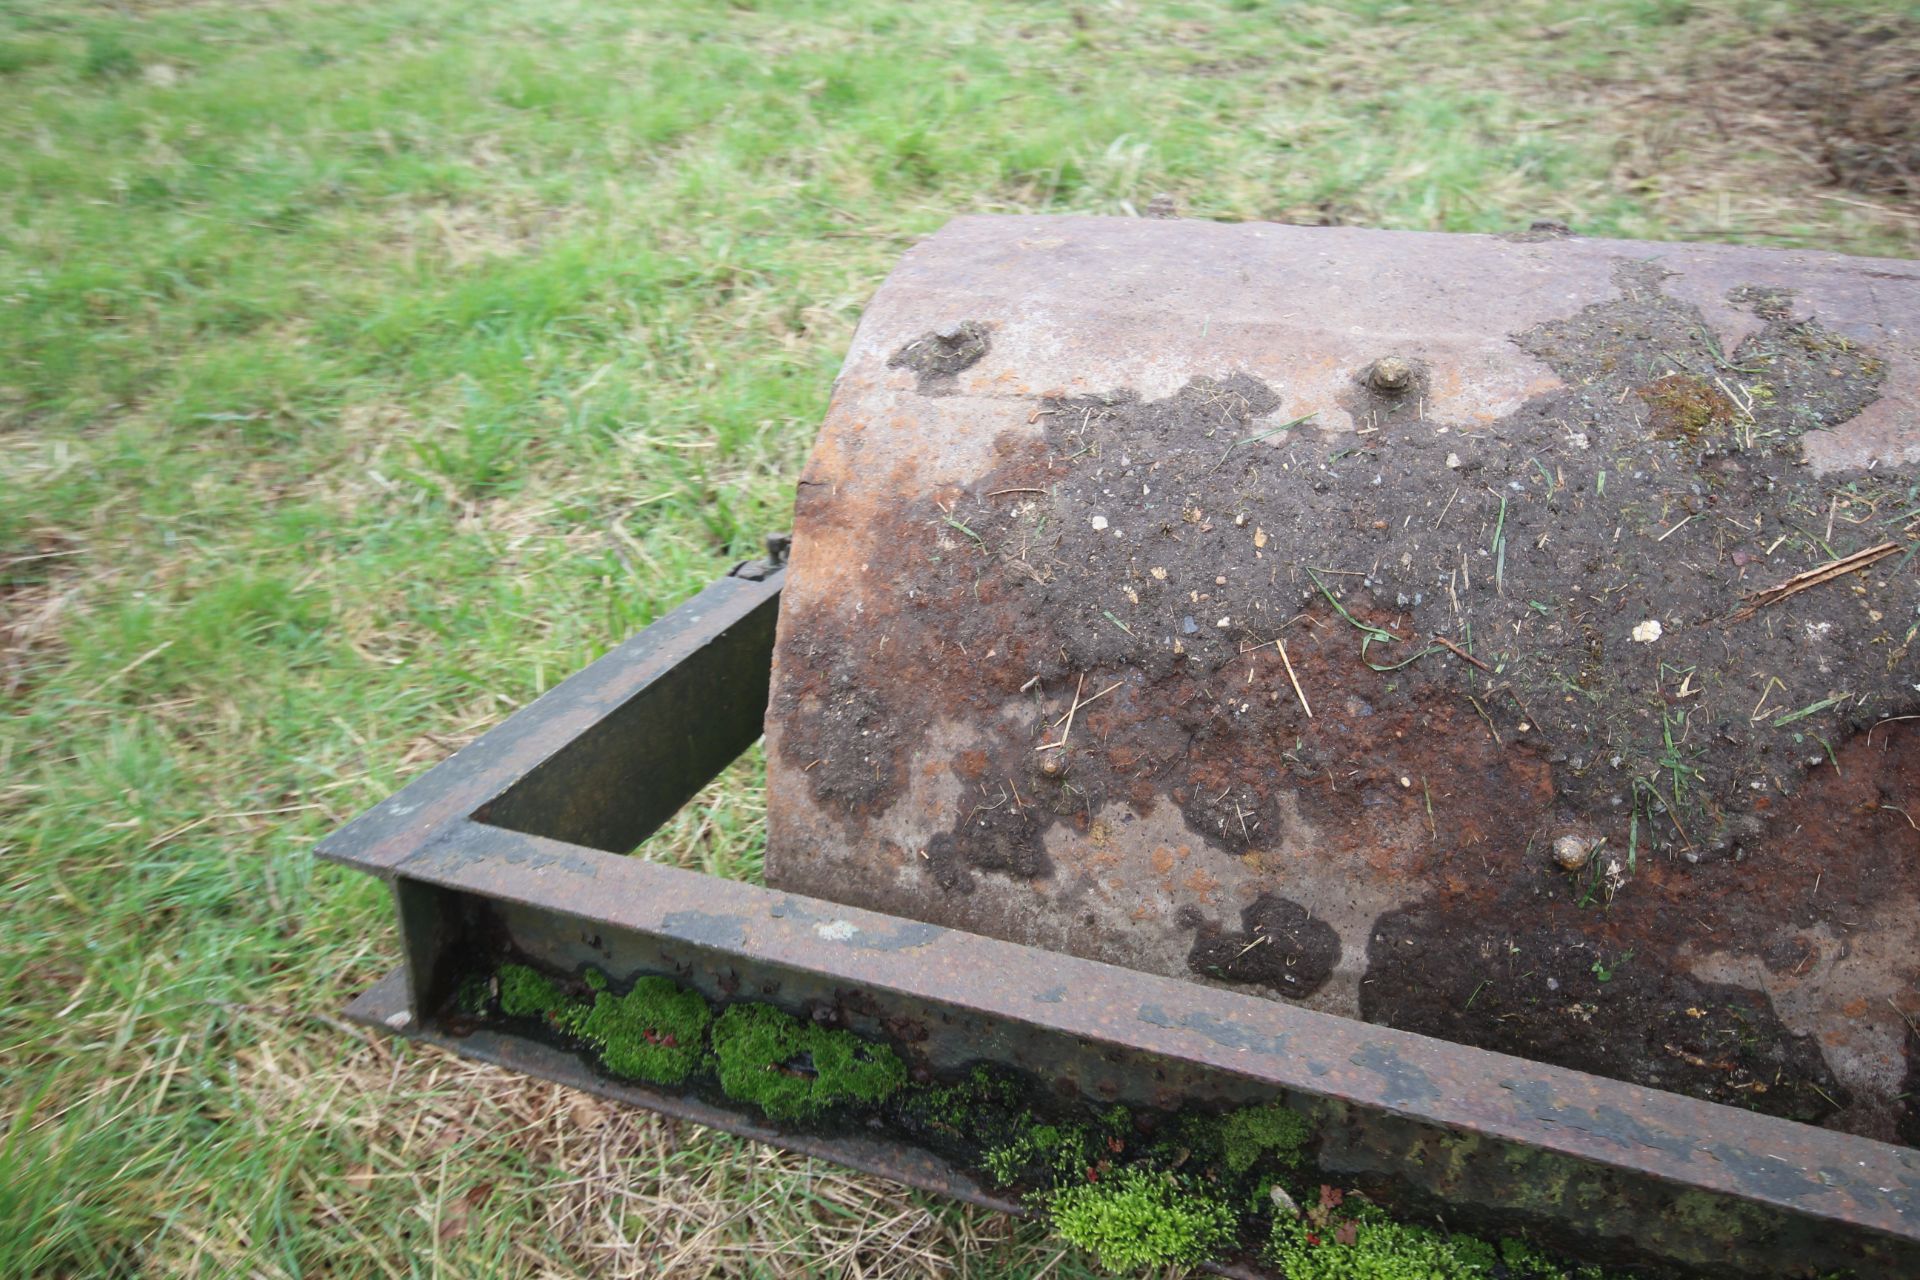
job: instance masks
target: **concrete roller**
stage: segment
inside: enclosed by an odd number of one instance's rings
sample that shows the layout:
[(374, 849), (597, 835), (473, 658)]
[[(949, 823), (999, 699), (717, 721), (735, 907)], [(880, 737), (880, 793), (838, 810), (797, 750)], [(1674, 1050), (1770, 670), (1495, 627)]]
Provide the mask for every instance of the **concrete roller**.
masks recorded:
[(769, 713), (769, 883), (813, 895), (1176, 976), (1911, 1145), (1920, 1134), (1920, 667), (1913, 648), (1920, 622), (1920, 265), (1816, 253), (1576, 239), (1548, 230), (1507, 238), (1163, 220), (963, 218), (909, 252), (866, 310), (800, 488)]

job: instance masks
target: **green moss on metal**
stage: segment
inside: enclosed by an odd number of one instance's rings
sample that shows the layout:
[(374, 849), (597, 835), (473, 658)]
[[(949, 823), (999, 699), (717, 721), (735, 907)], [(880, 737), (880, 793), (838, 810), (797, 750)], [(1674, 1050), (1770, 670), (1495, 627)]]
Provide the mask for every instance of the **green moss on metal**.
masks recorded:
[(613, 1076), (669, 1086), (681, 1086), (710, 1064), (727, 1096), (756, 1106), (772, 1120), (811, 1119), (837, 1106), (879, 1103), (906, 1084), (905, 1066), (890, 1047), (869, 1042), (849, 1032), (805, 1024), (766, 1004), (729, 1006), (716, 1021), (709, 1002), (699, 993), (667, 977), (641, 977), (623, 994), (615, 994), (606, 975), (589, 967), (578, 980), (564, 983), (524, 964), (505, 963), (493, 975), (499, 1012), (508, 1018), (539, 1019), (591, 1051), (601, 1066)]
[(705, 998), (665, 977), (640, 978), (624, 996), (615, 996), (605, 989), (607, 980), (595, 970), (587, 970), (586, 983), (597, 990), (592, 1006), (574, 1025), (574, 1032), (598, 1051), (601, 1065), (613, 1075), (665, 1085), (680, 1085), (694, 1072), (705, 1056), (706, 1033), (712, 1018)]
[(1024, 1093), (1017, 1081), (977, 1064), (959, 1081), (950, 1085), (925, 1085), (910, 1090), (901, 1098), (902, 1113), (911, 1123), (946, 1138), (988, 1142), (992, 1131), (1008, 1118), (1025, 1113)]
[[(1518, 1242), (1491, 1243), (1397, 1222), (1365, 1199), (1307, 1181), (1302, 1173), (1315, 1131), (1310, 1119), (1278, 1100), (1222, 1113), (1135, 1114), (1123, 1105), (1040, 1110), (1031, 1079), (981, 1064), (953, 1083), (912, 1084), (896, 1051), (845, 1030), (820, 1026), (758, 1002), (716, 1007), (695, 989), (669, 977), (639, 977), (621, 994), (598, 969), (563, 979), (514, 962), (461, 983), (454, 1002), (462, 1016), (536, 1020), (593, 1056), (608, 1074), (665, 1086), (705, 1085), (782, 1123), (817, 1121), (837, 1112), (866, 1112), (976, 1170), (996, 1187), (1021, 1189), (1061, 1237), (1116, 1271), (1216, 1262), (1244, 1253), (1264, 1236), (1266, 1256), (1297, 1280), (1603, 1280), (1597, 1268), (1566, 1270)], [(1718, 1205), (1683, 1201), (1675, 1207), (1704, 1229), (1725, 1228)], [(1552, 1183), (1557, 1164), (1523, 1160), (1525, 1171)], [(1568, 1195), (1563, 1176), (1544, 1196), (1557, 1202)]]
[(1311, 1129), (1305, 1119), (1282, 1103), (1273, 1103), (1243, 1108), (1224, 1117), (1220, 1123), (1220, 1143), (1222, 1158), (1228, 1170), (1236, 1174), (1245, 1173), (1264, 1158), (1283, 1168), (1298, 1168), (1304, 1148), (1311, 1136)]
[(1085, 1172), (1101, 1159), (1095, 1137), (1085, 1126), (1051, 1124), (1034, 1122), (1018, 1130), (1008, 1140), (982, 1147), (981, 1164), (996, 1186), (1004, 1187), (1018, 1183), (1049, 1185), (1084, 1178)]
[(1284, 1218), (1276, 1221), (1268, 1252), (1269, 1259), (1278, 1264), (1290, 1280), (1474, 1280), (1492, 1276), (1498, 1255), (1482, 1241), (1444, 1237), (1425, 1227), (1393, 1222), (1382, 1215), (1364, 1212), (1334, 1224), (1317, 1225), (1303, 1218)]
[(1666, 1215), (1678, 1231), (1698, 1240), (1713, 1241), (1751, 1238), (1771, 1226), (1769, 1215), (1758, 1207), (1749, 1203), (1719, 1198), (1693, 1190), (1676, 1193)]
[[(1564, 1214), (1570, 1206), (1570, 1194), (1574, 1181), (1575, 1166), (1569, 1161), (1546, 1152), (1514, 1146), (1507, 1149), (1503, 1161), (1510, 1175), (1506, 1185), (1517, 1208), (1551, 1214)], [(1479, 1142), (1477, 1137), (1456, 1140)]]
[(569, 1013), (576, 1003), (566, 996), (552, 979), (527, 965), (505, 964), (497, 971), (500, 1010), (509, 1017), (540, 1018)]
[(965, 1162), (983, 1171), (992, 1185), (1048, 1188), (1065, 1181), (1077, 1181), (1115, 1145), (1124, 1146), (1123, 1132), (1131, 1128), (1131, 1115), (1119, 1106), (1085, 1114), (1076, 1120), (1045, 1119), (1034, 1110), (1032, 1085), (1004, 1072), (978, 1064), (954, 1084), (909, 1086), (897, 1101), (899, 1117), (909, 1134), (925, 1136), (943, 1149), (959, 1148)]
[(1172, 1265), (1191, 1265), (1215, 1259), (1235, 1240), (1239, 1225), (1237, 1213), (1222, 1199), (1191, 1186), (1171, 1172), (1134, 1167), (1118, 1170), (1110, 1179), (1067, 1187), (1048, 1194), (1043, 1201), (1054, 1229), (1062, 1238), (1092, 1255), (1102, 1266), (1117, 1272)]
[(1395, 1221), (1374, 1203), (1323, 1186), (1320, 1197), (1299, 1214), (1277, 1214), (1265, 1255), (1291, 1280), (1608, 1280), (1607, 1273), (1597, 1266), (1565, 1267), (1517, 1240), (1503, 1240), (1496, 1245), (1475, 1237), (1441, 1232), (1423, 1226)]
[(849, 1032), (805, 1024), (768, 1005), (750, 1004), (729, 1007), (712, 1026), (713, 1057), (722, 1090), (731, 1098), (753, 1104), (774, 1120), (803, 1120), (845, 1103), (878, 1103), (906, 1085), (906, 1068), (891, 1048), (868, 1042)]
[(492, 984), (488, 977), (476, 974), (466, 977), (458, 987), (454, 1003), (459, 1012), (470, 1017), (477, 1017), (485, 1014), (493, 999)]

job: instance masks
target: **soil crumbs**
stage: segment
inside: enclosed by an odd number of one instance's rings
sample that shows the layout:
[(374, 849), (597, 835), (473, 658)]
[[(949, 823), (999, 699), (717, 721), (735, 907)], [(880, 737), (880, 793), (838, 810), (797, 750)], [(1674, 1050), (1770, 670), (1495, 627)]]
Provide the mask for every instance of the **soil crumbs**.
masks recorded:
[[(1054, 643), (1028, 660), (1045, 682), (1127, 666), (1151, 681), (1194, 679), (1273, 643), (1306, 612), (1345, 630), (1354, 654), (1402, 694), (1442, 685), (1502, 738), (1542, 745), (1568, 813), (1638, 815), (1643, 847), (1676, 848), (1692, 860), (1733, 857), (1755, 826), (1754, 799), (1779, 794), (1845, 736), (1916, 706), (1909, 661), (1920, 586), (1904, 553), (1729, 626), (1749, 597), (1806, 569), (1899, 537), (1915, 523), (1914, 478), (1896, 469), (1818, 478), (1800, 465), (1800, 435), (1847, 421), (1875, 398), (1885, 370), (1878, 357), (1794, 314), (1790, 297), (1761, 289), (1736, 293), (1765, 323), (1733, 353), (1720, 351), (1699, 313), (1662, 293), (1658, 268), (1634, 263), (1618, 270), (1619, 297), (1517, 338), (1566, 382), (1487, 433), (1449, 432), (1424, 419), (1424, 369), (1391, 394), (1357, 378), (1349, 407), (1367, 426), (1353, 445), (1330, 450), (1302, 424), (1279, 424), (1280, 399), (1253, 378), (1195, 379), (1165, 402), (1143, 402), (1126, 392), (1045, 404), (1046, 456), (998, 469), (946, 515), (993, 558), (1021, 616)], [(1232, 795), (1181, 800), (1197, 833), (1233, 853), (1259, 843)], [(1263, 696), (1235, 716), (1276, 716), (1277, 741), (1306, 725), (1294, 697)], [(958, 621), (960, 643), (993, 649), (1007, 619), (989, 607)], [(1043, 482), (1047, 498), (1011, 503), (984, 493)]]

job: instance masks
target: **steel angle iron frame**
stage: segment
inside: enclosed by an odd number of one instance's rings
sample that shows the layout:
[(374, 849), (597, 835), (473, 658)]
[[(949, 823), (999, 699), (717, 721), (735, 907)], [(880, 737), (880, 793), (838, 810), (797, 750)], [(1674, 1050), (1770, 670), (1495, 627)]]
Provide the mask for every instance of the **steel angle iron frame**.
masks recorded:
[(760, 736), (784, 569), (775, 560), (745, 564), (322, 842), (319, 857), (377, 875), (391, 884), (405, 962), (349, 1006), (349, 1017), (372, 1028), (1007, 1212), (1023, 1207), (932, 1152), (880, 1128), (825, 1134), (770, 1125), (759, 1111), (609, 1078), (566, 1050), (452, 1014), (454, 990), (475, 955), (510, 949), (564, 972), (590, 965), (620, 977), (667, 972), (718, 1002), (742, 990), (798, 1013), (831, 1006), (851, 1030), (885, 1040), (912, 1026), (910, 1058), (936, 1074), (991, 1060), (1088, 1098), (1170, 1109), (1284, 1099), (1314, 1124), (1314, 1162), (1328, 1181), (1363, 1181), (1405, 1212), (1444, 1210), (1458, 1226), (1524, 1232), (1575, 1257), (1618, 1259), (1684, 1275), (1920, 1277), (1920, 1152), (1236, 993), (624, 857)]

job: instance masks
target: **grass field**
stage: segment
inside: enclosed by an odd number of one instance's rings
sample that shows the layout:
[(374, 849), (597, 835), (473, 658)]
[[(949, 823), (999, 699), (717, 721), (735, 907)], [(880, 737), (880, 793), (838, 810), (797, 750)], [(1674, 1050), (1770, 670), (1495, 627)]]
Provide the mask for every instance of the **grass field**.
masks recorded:
[[(1792, 5), (1637, 0), (1447, 4), (699, 2), (203, 0), (0, 0), (0, 1033), (0, 1275), (1081, 1276), (1087, 1267), (1030, 1228), (351, 1031), (332, 1014), (397, 960), (379, 887), (312, 862), (315, 839), (675, 604), (788, 520), (790, 492), (863, 301), (912, 239), (962, 211), (1130, 212), (1164, 189), (1191, 215), (1500, 232), (1553, 216), (1588, 234), (1743, 240), (1910, 256), (1920, 244), (1920, 206), (1897, 193), (1832, 185), (1800, 108), (1741, 96), (1798, 23)], [(746, 878), (759, 873), (761, 767), (748, 758), (642, 854)], [(1907, 5), (1829, 3), (1821, 20), (1857, 30)]]

